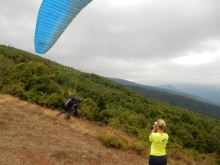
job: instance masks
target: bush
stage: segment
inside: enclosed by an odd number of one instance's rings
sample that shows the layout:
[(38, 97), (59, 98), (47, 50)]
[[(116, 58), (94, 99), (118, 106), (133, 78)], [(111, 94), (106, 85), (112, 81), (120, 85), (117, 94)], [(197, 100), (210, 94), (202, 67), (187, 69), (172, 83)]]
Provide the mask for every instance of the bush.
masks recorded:
[(136, 152), (141, 153), (144, 149), (145, 151), (145, 146), (140, 142), (136, 142), (132, 144), (130, 148), (134, 151), (138, 151)]
[(99, 137), (104, 144), (108, 147), (117, 148), (121, 148), (122, 146), (122, 142), (118, 136), (113, 133), (107, 132), (104, 132), (100, 133)]
[(97, 116), (101, 121), (105, 123), (109, 123), (109, 119), (113, 118), (114, 115), (112, 110), (111, 109), (105, 110), (104, 110), (97, 114), (99, 115)]
[(123, 126), (125, 127), (124, 131), (129, 134), (134, 135), (138, 135), (140, 130), (138, 128), (131, 126), (127, 125)]
[(17, 85), (13, 84), (11, 85), (6, 85), (2, 88), (1, 92), (4, 94), (9, 94), (13, 96), (17, 97), (21, 99), (26, 100), (25, 90), (24, 92), (23, 88), (22, 88)]
[(94, 121), (95, 117), (94, 116), (94, 112), (92, 111), (91, 110), (89, 107), (86, 107), (84, 108), (79, 111), (79, 115), (86, 118), (87, 119)]

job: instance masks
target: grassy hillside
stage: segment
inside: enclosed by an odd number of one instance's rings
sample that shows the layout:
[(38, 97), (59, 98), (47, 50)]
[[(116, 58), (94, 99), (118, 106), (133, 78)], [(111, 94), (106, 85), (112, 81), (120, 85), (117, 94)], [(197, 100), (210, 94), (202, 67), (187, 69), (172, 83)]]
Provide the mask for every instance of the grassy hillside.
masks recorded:
[[(32, 104), (7, 95), (0, 95), (0, 134), (1, 138), (0, 143), (0, 164), (3, 165), (70, 165), (83, 164), (91, 165), (106, 164), (110, 165), (117, 164), (124, 165), (133, 164), (131, 165), (147, 164), (148, 160), (147, 154), (143, 155), (138, 154), (132, 151), (116, 149), (107, 147), (100, 136), (100, 132), (104, 132), (110, 136), (113, 131), (110, 127), (98, 124), (87, 120), (74, 118), (68, 121), (65, 120), (61, 117), (55, 117), (56, 111)], [(130, 143), (135, 140), (127, 136), (123, 137), (131, 141)], [(116, 132), (122, 136), (123, 132)]]
[[(184, 161), (188, 159), (199, 162), (210, 162), (210, 164), (218, 164), (220, 155), (220, 133), (220, 121), (211, 117), (176, 106), (143, 96), (123, 85), (94, 74), (83, 73), (56, 63), (41, 57), (21, 50), (0, 45), (0, 64), (4, 69), (0, 70), (0, 92), (4, 94), (15, 96), (23, 100), (56, 110), (61, 108), (60, 104), (70, 90), (76, 89), (75, 96), (83, 98), (79, 113), (80, 117), (93, 121), (103, 123), (115, 129), (123, 131), (128, 135), (137, 138), (139, 142), (132, 145), (128, 145), (128, 141), (122, 137), (118, 138), (117, 134), (110, 138), (103, 136), (102, 138), (107, 139), (105, 142), (107, 146), (115, 148), (127, 148), (138, 153), (144, 153), (149, 145), (148, 136), (155, 120), (162, 117), (167, 123), (166, 131), (170, 136), (170, 140), (168, 144), (169, 156), (174, 159), (178, 159)], [(77, 81), (74, 81), (71, 74), (77, 74)], [(67, 83), (65, 77), (69, 78)], [(101, 134), (106, 135), (106, 133)]]

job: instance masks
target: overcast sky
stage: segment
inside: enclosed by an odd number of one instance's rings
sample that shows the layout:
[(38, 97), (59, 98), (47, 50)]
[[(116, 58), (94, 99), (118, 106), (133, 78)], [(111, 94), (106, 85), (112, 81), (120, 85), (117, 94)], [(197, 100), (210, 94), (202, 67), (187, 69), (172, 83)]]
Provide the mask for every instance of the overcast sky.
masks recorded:
[[(149, 85), (168, 84), (176, 82), (186, 83), (213, 84), (220, 84), (220, 0), (120, 0), (94, 0), (86, 7), (79, 14), (72, 22), (53, 47), (46, 53), (41, 56), (57, 62), (80, 70), (89, 73), (93, 73), (107, 77), (121, 78), (138, 83)], [(12, 45), (17, 48), (36, 54), (34, 48), (34, 38), (37, 16), (42, 0), (0, 0), (0, 44)]]

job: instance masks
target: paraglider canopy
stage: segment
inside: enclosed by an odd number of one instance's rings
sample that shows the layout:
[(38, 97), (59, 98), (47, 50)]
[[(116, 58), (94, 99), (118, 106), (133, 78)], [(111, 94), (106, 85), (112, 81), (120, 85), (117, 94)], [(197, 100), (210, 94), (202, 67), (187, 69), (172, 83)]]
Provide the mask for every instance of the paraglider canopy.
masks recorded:
[(71, 22), (83, 8), (89, 4), (92, 0), (43, 0), (43, 1), (39, 10), (38, 15), (35, 32), (35, 37), (34, 41), (35, 47), (35, 52), (41, 54), (43, 54), (47, 52), (56, 42)]

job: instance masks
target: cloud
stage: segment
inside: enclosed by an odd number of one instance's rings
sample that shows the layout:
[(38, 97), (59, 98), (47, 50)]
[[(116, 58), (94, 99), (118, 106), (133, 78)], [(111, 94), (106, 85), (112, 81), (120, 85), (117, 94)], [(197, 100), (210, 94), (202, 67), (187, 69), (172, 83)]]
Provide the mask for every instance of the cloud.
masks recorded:
[[(139, 82), (190, 82), (220, 83), (219, 71), (220, 27), (220, 12), (219, 8), (220, 4), (220, 0), (193, 0), (189, 1), (179, 0), (148, 0), (95, 0), (88, 5), (73, 21), (53, 47), (52, 49), (42, 56), (58, 62), (81, 70), (87, 72), (109, 77), (116, 77)], [(9, 0), (1, 2), (0, 10), (0, 44), (11, 44), (18, 48), (34, 53), (34, 33), (38, 11), (42, 0), (28, 1), (30, 0)]]

